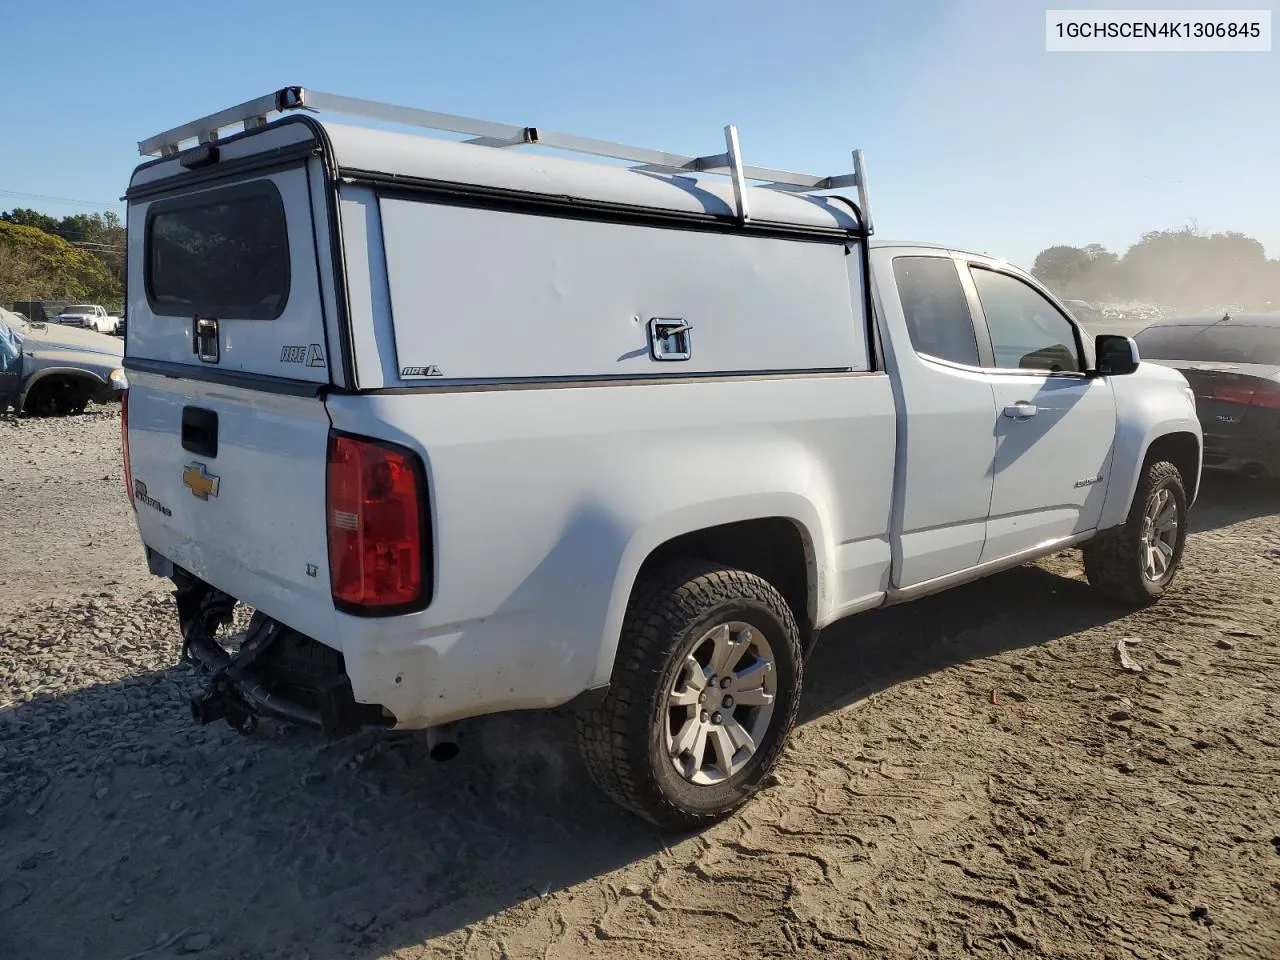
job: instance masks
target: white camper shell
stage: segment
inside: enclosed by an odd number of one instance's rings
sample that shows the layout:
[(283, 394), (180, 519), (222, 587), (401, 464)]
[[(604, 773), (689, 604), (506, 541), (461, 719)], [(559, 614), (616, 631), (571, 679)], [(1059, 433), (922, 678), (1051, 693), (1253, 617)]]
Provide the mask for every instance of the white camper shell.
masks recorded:
[[(872, 244), (865, 168), (856, 150), (849, 175), (811, 176), (744, 165), (735, 128), (725, 128), (725, 152), (697, 158), (288, 87), (146, 140), (130, 186), (125, 470), (151, 570), (176, 581), (184, 651), (215, 674), (193, 714), (248, 729), (265, 715), (345, 734), (368, 724), (447, 734), (451, 722), (503, 710), (567, 707), (577, 711), (584, 755), (598, 784), (622, 804), (660, 824), (690, 824), (728, 813), (761, 786), (784, 744), (798, 705), (804, 656), (820, 629), (851, 613), (924, 595), (1070, 546), (1085, 545), (1090, 579), (1113, 595), (1149, 603), (1172, 583), (1200, 473), (1200, 426), (1181, 374), (1142, 364), (1128, 338), (1088, 339), (1060, 303), (1026, 274), (1000, 261), (944, 247)], [(256, 611), (245, 644), (228, 648), (217, 632), (236, 602)], [(364, 127), (330, 122), (329, 112), (363, 119)]]

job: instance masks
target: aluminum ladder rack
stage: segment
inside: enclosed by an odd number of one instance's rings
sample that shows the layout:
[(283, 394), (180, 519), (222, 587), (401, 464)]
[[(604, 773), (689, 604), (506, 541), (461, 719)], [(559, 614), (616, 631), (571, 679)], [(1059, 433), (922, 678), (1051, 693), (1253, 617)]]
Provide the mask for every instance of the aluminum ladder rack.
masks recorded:
[(223, 130), (239, 124), (245, 132), (265, 126), (270, 115), (294, 110), (323, 111), (352, 117), (467, 135), (465, 143), (496, 148), (532, 145), (632, 162), (635, 171), (680, 175), (706, 173), (727, 175), (732, 181), (738, 216), (744, 222), (749, 219), (746, 189), (747, 181), (754, 181), (756, 186), (788, 192), (807, 193), (853, 187), (857, 190), (859, 212), (866, 235), (873, 233), (863, 153), (859, 148), (852, 151), (853, 172), (834, 176), (816, 176), (743, 164), (736, 126), (729, 124), (724, 129), (726, 149), (723, 153), (693, 157), (544, 130), (539, 127), (510, 125), (311, 90), (300, 86), (290, 86), (167, 130), (138, 143), (139, 155), (166, 157), (178, 155), (184, 142), (193, 139), (199, 144), (216, 144)]

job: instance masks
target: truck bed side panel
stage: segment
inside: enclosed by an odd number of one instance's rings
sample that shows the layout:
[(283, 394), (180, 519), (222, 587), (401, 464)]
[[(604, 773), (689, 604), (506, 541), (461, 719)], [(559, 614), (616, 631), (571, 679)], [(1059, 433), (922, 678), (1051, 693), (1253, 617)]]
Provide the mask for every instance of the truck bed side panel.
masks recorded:
[(632, 386), (597, 386), (331, 397), (327, 405), (336, 429), (375, 433), (420, 451), (431, 478), (436, 555), (441, 559), (433, 604), (423, 613), (381, 621), (336, 615), (356, 698), (374, 693), (405, 725), (420, 726), (489, 711), (553, 706), (607, 680), (630, 587), (642, 561), (659, 543), (693, 529), (755, 517), (780, 516), (793, 519), (810, 539), (819, 572), (819, 622), (879, 602), (887, 586), (895, 420), (892, 390), (883, 373)]

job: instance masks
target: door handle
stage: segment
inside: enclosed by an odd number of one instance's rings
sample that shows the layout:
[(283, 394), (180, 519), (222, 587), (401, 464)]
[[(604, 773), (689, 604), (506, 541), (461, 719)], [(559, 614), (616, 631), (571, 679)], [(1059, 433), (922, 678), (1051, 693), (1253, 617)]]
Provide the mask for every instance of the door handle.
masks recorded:
[(688, 360), (691, 355), (691, 324), (680, 318), (652, 318), (648, 325), (649, 350), (651, 358), (656, 361), (671, 361)]
[(1032, 417), (1036, 415), (1038, 411), (1038, 407), (1031, 403), (1024, 401), (1020, 401), (1004, 408), (1004, 417), (1016, 419), (1024, 419)]
[(181, 427), (181, 445), (184, 450), (209, 458), (216, 458), (218, 451), (218, 417), (216, 411), (185, 405), (182, 412)]

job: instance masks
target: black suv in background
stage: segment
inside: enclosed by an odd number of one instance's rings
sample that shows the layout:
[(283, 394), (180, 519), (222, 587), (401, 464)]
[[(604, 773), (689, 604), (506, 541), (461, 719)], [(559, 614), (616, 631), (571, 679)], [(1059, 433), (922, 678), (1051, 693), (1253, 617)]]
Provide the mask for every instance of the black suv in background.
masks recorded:
[(1204, 467), (1233, 471), (1255, 478), (1280, 478), (1280, 313), (1231, 314), (1174, 318), (1152, 324), (1136, 335), (1141, 357), (1182, 371), (1196, 395), (1198, 414), (1204, 433)]

